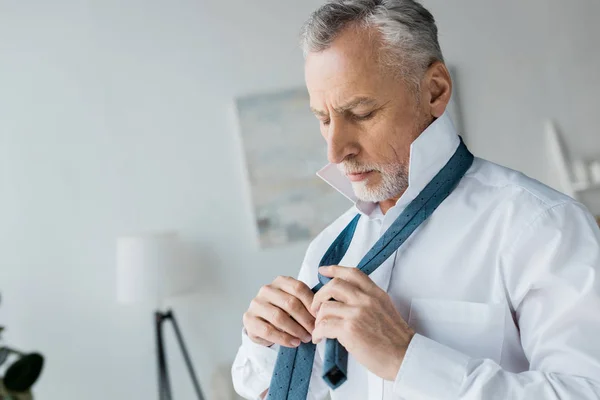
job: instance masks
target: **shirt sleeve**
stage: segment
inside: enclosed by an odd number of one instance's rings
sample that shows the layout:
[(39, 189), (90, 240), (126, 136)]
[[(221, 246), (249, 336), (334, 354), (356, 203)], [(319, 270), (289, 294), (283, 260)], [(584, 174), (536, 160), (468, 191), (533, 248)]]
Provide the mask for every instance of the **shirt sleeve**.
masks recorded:
[[(235, 390), (242, 397), (253, 400), (262, 399), (261, 394), (268, 389), (273, 372), (279, 349), (279, 344), (268, 347), (254, 343), (242, 329), (242, 341), (232, 367), (232, 377)], [(325, 399), (329, 391), (328, 387), (321, 377), (322, 367), (322, 347), (320, 343), (317, 347), (309, 389), (306, 400), (320, 400)], [(316, 266), (310, 267), (314, 244), (320, 237), (319, 235), (311, 244), (308, 249), (297, 278), (311, 287), (315, 284), (317, 279)]]
[[(254, 342), (249, 338), (244, 330), (242, 330), (242, 344), (239, 349), (232, 367), (232, 374), (235, 391), (241, 396), (247, 399), (257, 400), (261, 399), (261, 394), (268, 389), (279, 349), (279, 345), (274, 345), (270, 347), (263, 346)], [(321, 377), (323, 356), (321, 344), (318, 344), (315, 356), (309, 389), (307, 396), (307, 400), (320, 400), (325, 399), (329, 391), (329, 389)]]
[(394, 391), (401, 399), (473, 399), (556, 400), (561, 399), (600, 400), (600, 232), (593, 218), (584, 207), (574, 202), (552, 207), (538, 215), (515, 239), (513, 244), (503, 254), (499, 264), (520, 331), (521, 343), (530, 365), (529, 371), (514, 374), (503, 369), (490, 359), (475, 359), (420, 335), (415, 335), (408, 348), (405, 358), (394, 383)]
[(270, 382), (278, 352), (279, 346), (275, 345), (269, 347), (258, 344), (251, 340), (243, 328), (242, 333), (242, 341), (235, 358), (232, 368), (232, 375), (234, 387), (237, 393), (246, 399), (258, 400), (263, 392), (269, 387)]

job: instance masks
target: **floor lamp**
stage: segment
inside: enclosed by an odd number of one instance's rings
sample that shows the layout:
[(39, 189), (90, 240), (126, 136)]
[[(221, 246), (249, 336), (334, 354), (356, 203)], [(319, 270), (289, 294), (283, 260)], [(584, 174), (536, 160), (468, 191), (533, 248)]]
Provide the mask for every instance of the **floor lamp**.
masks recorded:
[(131, 236), (124, 236), (117, 239), (117, 298), (119, 302), (124, 304), (141, 303), (154, 303), (154, 326), (156, 346), (159, 400), (172, 400), (172, 396), (164, 338), (164, 325), (171, 322), (198, 400), (204, 400), (203, 395), (174, 313), (171, 309), (162, 312), (162, 303), (165, 298), (178, 292), (176, 276), (181, 270), (180, 244), (176, 233), (155, 233), (150, 234)]

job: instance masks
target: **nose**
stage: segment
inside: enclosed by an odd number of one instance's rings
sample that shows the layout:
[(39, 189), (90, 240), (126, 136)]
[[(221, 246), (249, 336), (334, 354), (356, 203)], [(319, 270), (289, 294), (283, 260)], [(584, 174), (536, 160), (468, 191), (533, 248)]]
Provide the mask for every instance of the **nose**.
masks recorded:
[(329, 163), (339, 164), (348, 157), (356, 155), (358, 152), (358, 145), (354, 142), (352, 128), (338, 119), (332, 119), (328, 127), (327, 133), (328, 159)]

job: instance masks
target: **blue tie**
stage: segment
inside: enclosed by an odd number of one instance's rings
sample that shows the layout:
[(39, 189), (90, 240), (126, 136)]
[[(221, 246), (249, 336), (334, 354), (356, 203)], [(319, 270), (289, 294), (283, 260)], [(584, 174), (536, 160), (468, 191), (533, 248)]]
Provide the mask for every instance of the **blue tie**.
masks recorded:
[[(402, 245), (421, 223), (425, 221), (454, 189), (472, 164), (474, 158), (461, 140), (459, 146), (448, 162), (397, 218), (384, 234), (362, 259), (357, 267), (367, 275), (372, 273)], [(296, 349), (281, 346), (268, 392), (268, 398), (275, 400), (305, 400), (307, 396), (316, 348), (313, 343), (302, 343)], [(347, 380), (347, 350), (335, 339), (327, 339), (326, 343), (322, 378), (334, 390)], [(338, 236), (321, 259), (320, 266), (337, 265), (342, 259), (349, 247), (360, 217), (358, 213)], [(332, 278), (319, 275), (319, 283), (311, 290), (315, 293)]]

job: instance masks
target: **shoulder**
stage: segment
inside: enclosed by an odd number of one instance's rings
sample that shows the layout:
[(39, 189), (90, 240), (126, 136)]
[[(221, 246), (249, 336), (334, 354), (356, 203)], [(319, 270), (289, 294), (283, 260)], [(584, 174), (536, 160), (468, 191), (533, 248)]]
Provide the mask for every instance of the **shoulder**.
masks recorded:
[(574, 237), (586, 237), (598, 246), (598, 227), (592, 214), (584, 205), (572, 198), (522, 173), (482, 159), (476, 159), (472, 168), (465, 176), (464, 189), (465, 196), (477, 197), (478, 202), (494, 212), (482, 214), (494, 215), (494, 221), (500, 228), (502, 233), (507, 233), (508, 238), (504, 241), (503, 252), (506, 256), (518, 247), (527, 247), (536, 242), (536, 247), (545, 246), (543, 238), (549, 243), (554, 241), (555, 246), (569, 244), (576, 247), (580, 244), (576, 241), (572, 241)]
[(554, 189), (543, 183), (520, 172), (477, 157), (471, 168), (465, 176), (464, 183), (461, 183), (467, 195), (474, 199), (481, 200), (498, 211), (518, 229), (524, 228), (540, 217), (558, 212), (577, 213), (589, 213), (585, 206), (568, 196)]
[(497, 195), (503, 195), (507, 198), (511, 198), (519, 201), (524, 205), (531, 204), (532, 207), (543, 209), (551, 208), (562, 204), (573, 203), (577, 203), (574, 199), (520, 172), (494, 163), (480, 158), (475, 158), (473, 165), (465, 176), (466, 183), (473, 189), (492, 191)]

